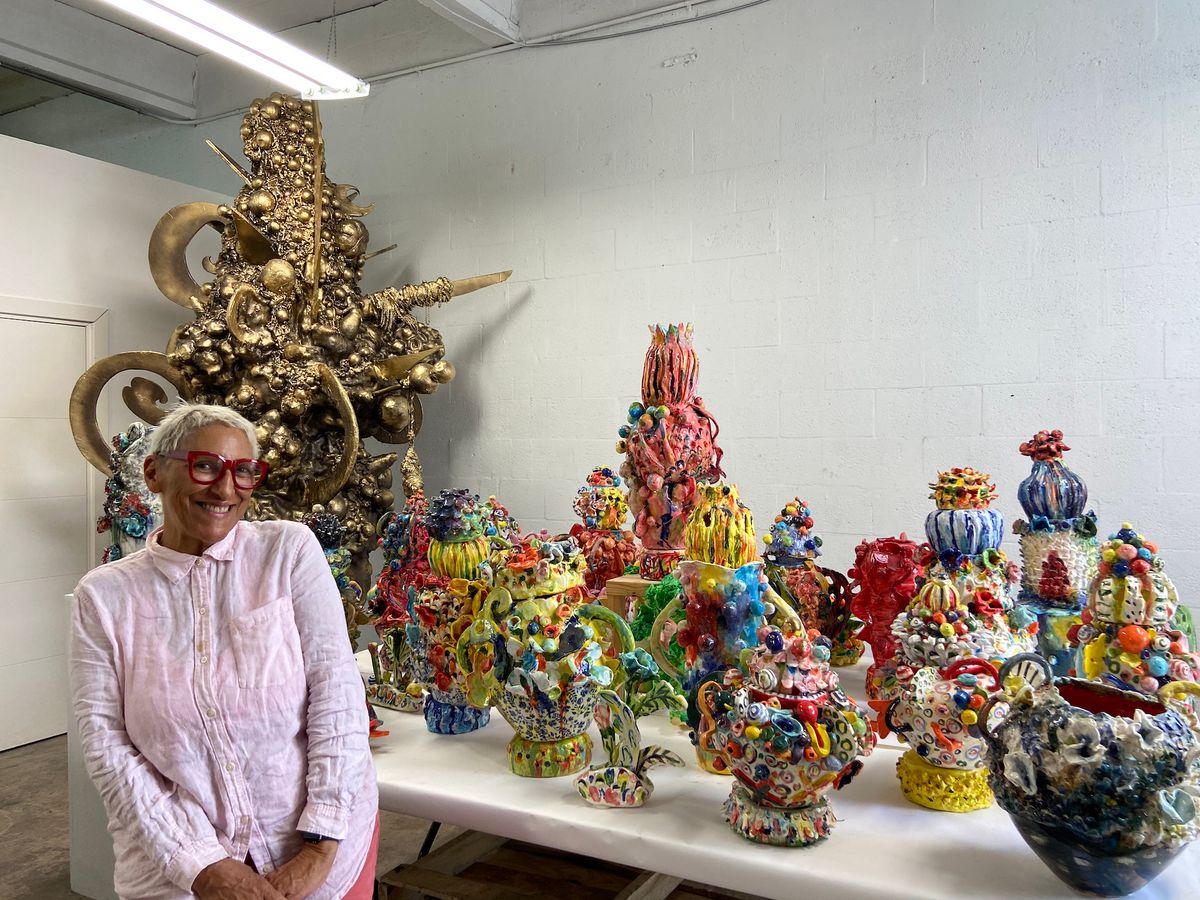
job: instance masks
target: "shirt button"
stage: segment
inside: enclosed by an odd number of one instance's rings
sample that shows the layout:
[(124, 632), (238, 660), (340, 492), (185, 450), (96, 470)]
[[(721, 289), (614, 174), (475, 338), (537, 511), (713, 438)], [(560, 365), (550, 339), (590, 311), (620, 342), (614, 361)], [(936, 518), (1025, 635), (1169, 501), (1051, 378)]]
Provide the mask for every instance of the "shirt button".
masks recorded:
[(226, 772), (232, 773), (235, 769), (235, 765), (231, 762), (227, 762), (225, 765)]
[(207, 664), (208, 660), (208, 656), (203, 654), (200, 658), (200, 662), (203, 664)]
[(215, 718), (217, 714), (217, 710), (215, 708), (209, 707), (206, 711), (207, 716), (210, 718)]
[(199, 609), (199, 613), (204, 616), (207, 612), (207, 608), (206, 606), (202, 606)]

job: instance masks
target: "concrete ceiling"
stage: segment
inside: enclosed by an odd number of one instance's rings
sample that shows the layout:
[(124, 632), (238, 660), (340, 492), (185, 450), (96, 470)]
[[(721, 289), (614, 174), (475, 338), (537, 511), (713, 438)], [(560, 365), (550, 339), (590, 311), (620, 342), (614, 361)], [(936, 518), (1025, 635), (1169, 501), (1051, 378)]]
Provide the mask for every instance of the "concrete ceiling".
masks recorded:
[[(78, 90), (148, 113), (185, 120), (223, 111), (217, 107), (232, 93), (265, 92), (278, 87), (262, 76), (247, 75), (240, 67), (98, 0), (3, 0), (5, 8), (0, 36), (0, 116)], [(521, 0), (216, 0), (225, 9), (280, 36), (361, 78), (465, 55), (520, 39)], [(611, 0), (591, 4), (599, 13), (614, 6)], [(544, 0), (525, 0), (536, 10), (550, 5)]]

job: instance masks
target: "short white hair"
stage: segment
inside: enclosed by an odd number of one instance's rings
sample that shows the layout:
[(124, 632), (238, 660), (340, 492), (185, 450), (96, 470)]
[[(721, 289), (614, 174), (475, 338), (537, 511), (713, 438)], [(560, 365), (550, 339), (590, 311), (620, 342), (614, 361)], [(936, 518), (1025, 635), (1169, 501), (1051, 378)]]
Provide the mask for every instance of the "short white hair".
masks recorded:
[(193, 432), (211, 425), (220, 425), (241, 430), (249, 442), (252, 457), (257, 458), (259, 450), (255, 426), (239, 413), (227, 407), (215, 405), (181, 403), (166, 415), (152, 433), (149, 448), (149, 454), (170, 453), (176, 451)]

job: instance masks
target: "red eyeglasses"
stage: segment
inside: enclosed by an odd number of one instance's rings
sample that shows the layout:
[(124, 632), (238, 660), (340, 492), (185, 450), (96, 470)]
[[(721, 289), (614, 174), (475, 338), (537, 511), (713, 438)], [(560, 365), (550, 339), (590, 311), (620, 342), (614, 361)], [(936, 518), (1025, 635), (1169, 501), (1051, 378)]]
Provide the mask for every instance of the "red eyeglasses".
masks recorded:
[(268, 464), (261, 460), (246, 458), (232, 460), (208, 451), (192, 450), (156, 454), (162, 458), (186, 460), (190, 478), (194, 483), (205, 485), (214, 483), (221, 479), (226, 470), (230, 471), (236, 486), (244, 490), (250, 490), (259, 487), (265, 479), (269, 468)]

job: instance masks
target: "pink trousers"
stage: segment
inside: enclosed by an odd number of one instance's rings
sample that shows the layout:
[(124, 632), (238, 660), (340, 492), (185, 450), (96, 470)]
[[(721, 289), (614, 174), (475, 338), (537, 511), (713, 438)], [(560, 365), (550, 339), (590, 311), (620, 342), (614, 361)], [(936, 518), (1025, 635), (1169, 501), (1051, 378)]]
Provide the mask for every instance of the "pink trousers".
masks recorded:
[(373, 900), (375, 884), (375, 874), (380, 828), (380, 820), (377, 814), (371, 843), (362, 869), (354, 884), (344, 896), (343, 900)]

